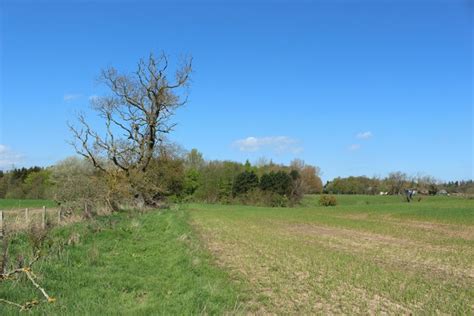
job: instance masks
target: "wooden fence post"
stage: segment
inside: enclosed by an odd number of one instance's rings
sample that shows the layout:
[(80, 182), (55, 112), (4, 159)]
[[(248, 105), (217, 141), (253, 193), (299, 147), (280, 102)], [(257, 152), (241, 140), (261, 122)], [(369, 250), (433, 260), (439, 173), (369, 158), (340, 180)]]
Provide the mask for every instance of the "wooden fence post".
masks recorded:
[(42, 213), (42, 228), (45, 229), (46, 227), (46, 208), (47, 207), (43, 206)]
[(27, 207), (25, 210), (25, 220), (28, 225), (29, 219), (29, 210)]
[(3, 224), (4, 226), (3, 219), (3, 211), (0, 210), (0, 243), (4, 236), (4, 231), (3, 226), (4, 228)]
[(58, 212), (58, 225), (60, 225), (61, 219), (61, 210), (59, 207)]
[(0, 246), (2, 247), (2, 251), (0, 255), (0, 273), (4, 273), (6, 262), (4, 262), (5, 258), (4, 254), (6, 253), (6, 248), (5, 250), (6, 245), (4, 238), (4, 228), (3, 211), (0, 210)]

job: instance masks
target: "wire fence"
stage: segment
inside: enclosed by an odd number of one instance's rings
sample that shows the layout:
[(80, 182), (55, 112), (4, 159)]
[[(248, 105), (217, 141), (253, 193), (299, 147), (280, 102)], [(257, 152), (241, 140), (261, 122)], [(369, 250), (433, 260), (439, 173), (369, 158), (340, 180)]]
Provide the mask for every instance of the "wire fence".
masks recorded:
[(41, 208), (29, 208), (9, 210), (0, 210), (0, 230), (3, 235), (7, 231), (9, 232), (25, 230), (32, 226), (39, 226), (44, 229), (48, 226), (56, 225), (60, 225), (63, 220), (60, 208), (48, 208), (44, 206)]

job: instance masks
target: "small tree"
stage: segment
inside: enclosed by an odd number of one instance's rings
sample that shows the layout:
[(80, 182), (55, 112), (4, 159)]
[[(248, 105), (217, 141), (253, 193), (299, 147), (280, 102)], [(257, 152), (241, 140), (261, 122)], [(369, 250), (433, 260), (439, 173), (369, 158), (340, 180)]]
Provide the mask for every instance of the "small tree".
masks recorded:
[(307, 164), (303, 160), (299, 159), (295, 159), (291, 162), (290, 166), (293, 170), (297, 170), (299, 172), (301, 179), (301, 183), (304, 194), (314, 194), (321, 193), (323, 189), (323, 185), (320, 176), (320, 168)]
[[(109, 203), (112, 203), (112, 197), (107, 194), (107, 184), (104, 178), (99, 176), (97, 171), (88, 160), (71, 157), (57, 163), (51, 170), (51, 181), (54, 186), (53, 197), (67, 213), (80, 210), (90, 212), (90, 206), (101, 204), (105, 206)], [(88, 216), (91, 214), (83, 214)]]

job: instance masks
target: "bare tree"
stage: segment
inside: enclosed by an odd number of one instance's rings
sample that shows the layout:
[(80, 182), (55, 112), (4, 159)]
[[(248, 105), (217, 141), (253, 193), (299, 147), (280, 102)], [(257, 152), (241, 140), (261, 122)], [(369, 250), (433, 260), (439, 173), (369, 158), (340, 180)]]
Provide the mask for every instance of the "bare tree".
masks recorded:
[(102, 71), (100, 78), (112, 92), (111, 96), (99, 97), (92, 99), (92, 107), (104, 120), (106, 130), (105, 135), (101, 135), (91, 127), (82, 113), (78, 115), (79, 128), (69, 124), (74, 139), (73, 145), (77, 153), (91, 161), (94, 166), (103, 171), (107, 171), (107, 166), (110, 162), (114, 166), (128, 173), (131, 169), (146, 170), (154, 154), (164, 135), (169, 133), (175, 125), (169, 119), (174, 115), (175, 110), (186, 103), (189, 83), (192, 70), (192, 58), (187, 58), (178, 68), (175, 72), (173, 83), (167, 77), (168, 63), (168, 58), (163, 52), (157, 59), (152, 53), (146, 61), (142, 59), (138, 63), (136, 72), (127, 75), (119, 74), (115, 68), (108, 68)]
[(323, 189), (323, 185), (320, 176), (320, 168), (318, 167), (307, 164), (301, 159), (293, 159), (290, 164), (290, 168), (298, 171), (301, 177), (302, 187), (304, 194), (314, 194), (321, 193)]
[(408, 175), (402, 172), (398, 171), (396, 172), (391, 172), (386, 179), (386, 180), (390, 194), (398, 194), (396, 195), (403, 193), (403, 192), (405, 188), (408, 184)]
[(91, 102), (92, 107), (104, 121), (105, 128), (102, 134), (92, 127), (83, 114), (77, 116), (78, 126), (68, 124), (73, 136), (72, 144), (78, 154), (89, 160), (95, 168), (107, 173), (116, 173), (120, 170), (127, 178), (133, 173), (146, 172), (151, 160), (157, 154), (166, 134), (170, 133), (175, 126), (171, 119), (177, 109), (186, 103), (189, 89), (190, 77), (192, 70), (192, 58), (184, 58), (171, 76), (167, 54), (161, 53), (157, 58), (151, 53), (148, 59), (142, 59), (138, 62), (136, 71), (129, 74), (120, 74), (116, 69), (111, 67), (102, 71), (99, 79), (110, 89), (111, 95), (94, 98)]

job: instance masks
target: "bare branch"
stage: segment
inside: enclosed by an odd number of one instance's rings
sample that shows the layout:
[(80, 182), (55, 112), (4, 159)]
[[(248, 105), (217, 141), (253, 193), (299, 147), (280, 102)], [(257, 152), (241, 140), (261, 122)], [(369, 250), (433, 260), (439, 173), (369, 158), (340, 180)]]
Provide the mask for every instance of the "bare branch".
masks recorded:
[[(147, 60), (142, 59), (138, 62), (136, 71), (127, 75), (119, 74), (115, 68), (109, 68), (101, 71), (101, 79), (111, 91), (112, 95), (107, 97), (101, 97), (94, 101), (93, 108), (104, 120), (106, 133), (102, 136), (87, 123), (83, 115), (78, 115), (81, 130), (69, 125), (75, 141), (73, 145), (77, 153), (86, 158), (98, 169), (107, 172), (110, 166), (114, 166), (127, 173), (132, 169), (145, 171), (154, 155), (156, 146), (160, 146), (159, 142), (163, 135), (170, 133), (176, 125), (169, 120), (174, 116), (175, 110), (187, 102), (187, 91), (192, 71), (192, 58), (187, 59), (175, 72), (173, 84), (168, 80), (167, 75), (169, 63), (166, 54), (162, 53), (156, 58), (152, 53)], [(104, 164), (104, 160), (111, 161), (110, 165)]]

